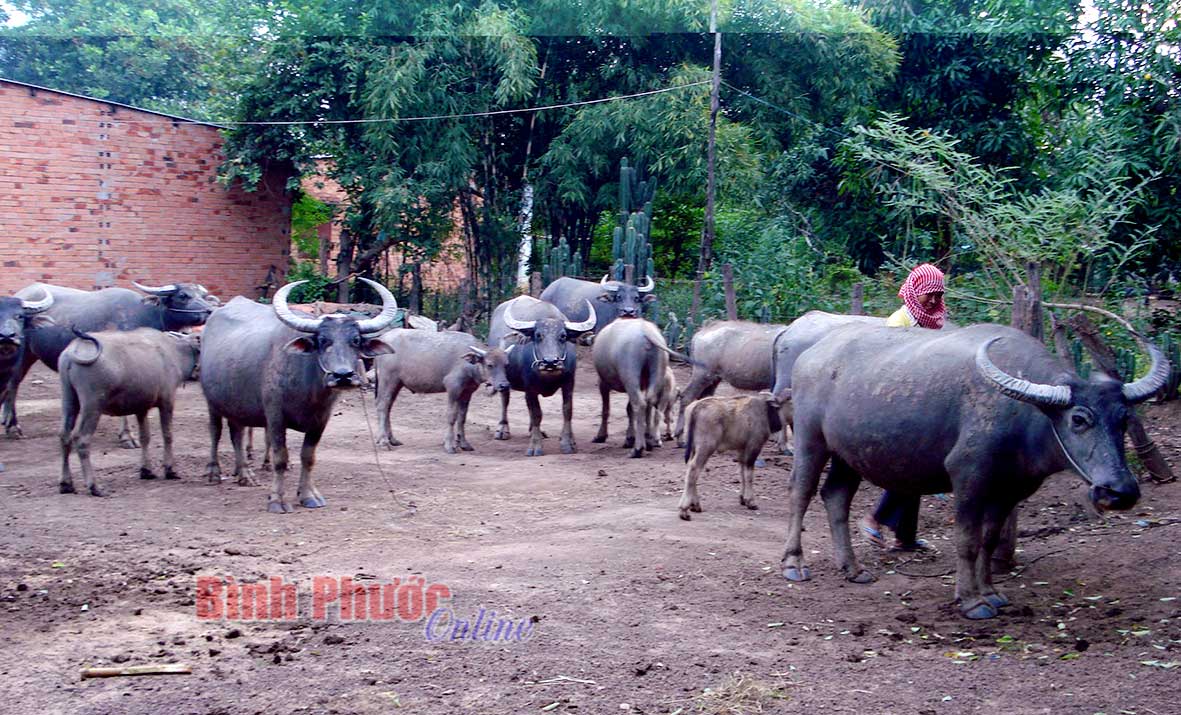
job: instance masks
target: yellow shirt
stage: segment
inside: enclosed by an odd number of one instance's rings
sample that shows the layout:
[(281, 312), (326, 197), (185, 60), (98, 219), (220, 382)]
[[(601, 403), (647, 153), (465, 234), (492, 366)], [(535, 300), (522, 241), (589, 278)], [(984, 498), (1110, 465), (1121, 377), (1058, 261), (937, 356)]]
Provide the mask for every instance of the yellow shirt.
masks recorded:
[(905, 306), (902, 306), (890, 316), (886, 320), (886, 327), (916, 327), (917, 323), (914, 320)]

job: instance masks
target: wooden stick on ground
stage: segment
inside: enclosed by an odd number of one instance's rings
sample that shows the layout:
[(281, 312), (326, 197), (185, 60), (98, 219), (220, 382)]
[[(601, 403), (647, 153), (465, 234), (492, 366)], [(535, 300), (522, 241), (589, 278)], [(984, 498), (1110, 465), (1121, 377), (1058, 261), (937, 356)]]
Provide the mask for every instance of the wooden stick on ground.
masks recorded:
[(91, 667), (82, 669), (81, 675), (82, 679), (110, 677), (173, 674), (191, 674), (192, 670), (189, 665), (181, 664), (152, 664), (121, 667)]

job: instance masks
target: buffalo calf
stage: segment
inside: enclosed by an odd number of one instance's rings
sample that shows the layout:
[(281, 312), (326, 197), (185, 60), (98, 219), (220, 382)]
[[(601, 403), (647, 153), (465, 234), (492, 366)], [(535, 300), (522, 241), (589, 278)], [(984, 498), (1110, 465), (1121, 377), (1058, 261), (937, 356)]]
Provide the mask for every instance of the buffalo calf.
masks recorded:
[(164, 475), (166, 479), (178, 479), (173, 467), (171, 422), (176, 389), (184, 382), (195, 378), (200, 342), (200, 336), (161, 332), (147, 327), (130, 331), (106, 331), (90, 334), (77, 331), (77, 336), (60, 355), (58, 363), (62, 389), (62, 421), (61, 442), (62, 470), (60, 489), (62, 493), (75, 493), (69, 462), (70, 449), (77, 451), (87, 487), (93, 496), (103, 496), (95, 481), (89, 445), (100, 415), (128, 416), (135, 415), (138, 421), (141, 452), (140, 478), (154, 479), (148, 454), (149, 438), (146, 413), (155, 407), (159, 412), (164, 443)]
[(473, 335), (456, 332), (433, 332), (422, 330), (397, 328), (384, 333), (380, 338), (394, 353), (376, 357), (374, 366), (379, 434), (376, 441), (378, 446), (394, 447), (401, 444), (391, 433), (389, 414), (394, 401), (404, 387), (417, 394), (446, 392), (448, 396), (448, 430), (444, 442), (445, 452), (455, 453), (457, 449), (472, 451), (465, 434), (466, 417), (472, 395), (483, 382), (494, 392), (508, 391), (510, 386), (506, 372), (507, 356), (503, 350), (485, 348)]
[(750, 509), (757, 509), (753, 487), (753, 469), (757, 458), (770, 435), (781, 430), (783, 422), (781, 405), (768, 395), (728, 397), (706, 397), (691, 403), (687, 412), (688, 431), (685, 450), (685, 460), (688, 464), (683, 495), (679, 505), (680, 519), (691, 520), (689, 512), (702, 512), (700, 498), (697, 491), (697, 479), (711, 456), (719, 450), (738, 452), (741, 472), (741, 489), (739, 503)]

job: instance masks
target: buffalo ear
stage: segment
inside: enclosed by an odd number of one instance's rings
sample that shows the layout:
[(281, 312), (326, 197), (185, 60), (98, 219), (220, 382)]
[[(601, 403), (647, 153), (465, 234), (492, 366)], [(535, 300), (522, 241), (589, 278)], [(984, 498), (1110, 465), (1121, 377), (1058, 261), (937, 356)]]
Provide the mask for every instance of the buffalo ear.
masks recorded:
[(641, 302), (648, 303), (652, 303), (657, 301), (657, 296), (649, 293), (644, 295)]
[(312, 354), (317, 352), (317, 347), (316, 342), (313, 338), (305, 336), (301, 336), (290, 341), (284, 348), (287, 352), (302, 354)]
[(28, 326), (31, 328), (47, 328), (56, 325), (56, 323), (53, 318), (47, 315), (34, 315), (28, 317)]
[(160, 297), (155, 295), (149, 295), (142, 297), (141, 302), (148, 305), (160, 305), (161, 301)]
[(614, 293), (602, 293), (598, 295), (597, 300), (603, 302), (612, 302), (614, 299)]
[(478, 364), (484, 362), (484, 357), (470, 352), (463, 354), (463, 359), (469, 363), (474, 364)]
[(365, 339), (361, 347), (361, 353), (363, 357), (370, 358), (374, 358), (380, 355), (387, 355), (394, 354), (395, 350), (385, 342), (378, 338)]

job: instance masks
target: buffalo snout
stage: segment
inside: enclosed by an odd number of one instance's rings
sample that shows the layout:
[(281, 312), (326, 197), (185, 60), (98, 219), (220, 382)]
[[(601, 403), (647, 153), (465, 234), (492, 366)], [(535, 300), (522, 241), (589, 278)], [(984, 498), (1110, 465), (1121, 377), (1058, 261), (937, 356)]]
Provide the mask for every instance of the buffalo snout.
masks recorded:
[(1090, 491), (1090, 498), (1094, 506), (1100, 511), (1119, 510), (1128, 510), (1136, 504), (1140, 496), (1140, 488), (1135, 479), (1131, 478), (1127, 482), (1114, 486), (1094, 485)]
[(361, 385), (361, 379), (355, 370), (339, 370), (326, 374), (326, 383), (329, 388), (344, 388), (357, 387)]

